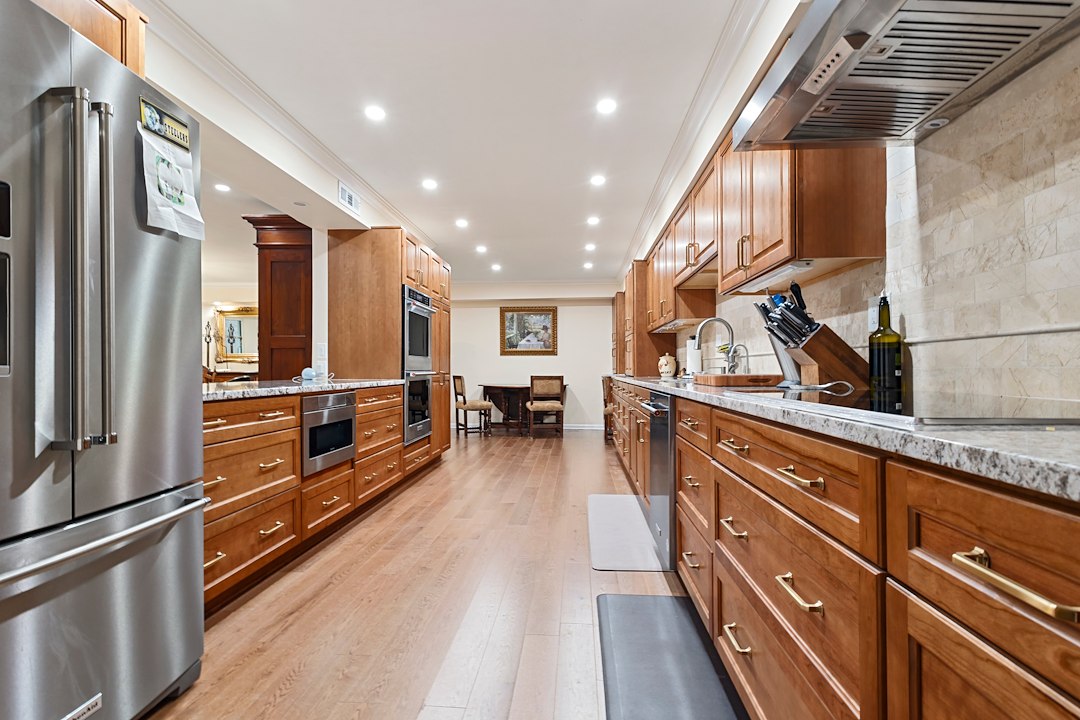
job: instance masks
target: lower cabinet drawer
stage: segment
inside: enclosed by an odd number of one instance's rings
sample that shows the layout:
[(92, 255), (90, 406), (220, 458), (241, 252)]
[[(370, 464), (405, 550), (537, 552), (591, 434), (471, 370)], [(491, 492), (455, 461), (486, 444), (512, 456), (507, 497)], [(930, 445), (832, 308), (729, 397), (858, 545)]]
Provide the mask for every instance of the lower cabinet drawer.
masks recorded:
[(376, 452), (401, 443), (403, 439), (402, 412), (400, 408), (389, 409), (362, 413), (357, 415), (356, 422), (356, 458), (360, 460)]
[(954, 477), (891, 461), (887, 467), (887, 553), (889, 574), (1002, 650), (1074, 697), (1080, 698), (1080, 514), (1036, 503)]
[(857, 717), (843, 701), (834, 695), (822, 678), (806, 675), (800, 663), (790, 655), (777, 635), (784, 632), (782, 625), (769, 611), (766, 604), (723, 554), (721, 549), (714, 560), (714, 643), (728, 670), (750, 715), (756, 720), (834, 720)]
[(208, 524), (204, 528), (204, 581), (205, 599), (210, 600), (242, 579), (299, 543), (300, 509), (300, 489), (292, 489)]
[(809, 661), (851, 700), (852, 708), (863, 718), (880, 718), (883, 701), (880, 668), (883, 654), (880, 624), (884, 573), (721, 466), (714, 466), (720, 522), (716, 542), (716, 553), (724, 552), (753, 584), (758, 593), (767, 599), (774, 614), (782, 618), (792, 636), (797, 637)]
[(430, 439), (428, 438), (412, 444), (404, 448), (404, 472), (406, 475), (418, 469), (430, 459)]
[(402, 448), (399, 446), (382, 452), (361, 462), (357, 462), (355, 467), (356, 501), (357, 506), (374, 498), (396, 483), (404, 476), (404, 466)]
[(399, 385), (381, 387), (357, 389), (356, 394), (356, 408), (358, 413), (391, 408), (395, 408), (400, 411), (403, 405), (403, 388)]
[(698, 530), (711, 544), (715, 529), (715, 494), (712, 463), (709, 457), (678, 435), (675, 444), (676, 502), (686, 512), (688, 519), (694, 523)]
[(253, 504), (299, 485), (300, 433), (296, 428), (208, 446), (204, 451), (204, 494), (212, 501), (206, 510), (204, 519), (208, 522), (216, 520)]
[(712, 610), (712, 556), (710, 543), (703, 538), (680, 507), (676, 509), (677, 572), (682, 579), (707, 629), (713, 628), (710, 621)]
[(887, 629), (888, 720), (930, 720), (940, 718), (951, 720), (1061, 720), (1080, 717), (1080, 704), (1047, 684), (1043, 679), (1004, 655), (965, 628), (890, 580), (886, 590)]
[(301, 491), (302, 523), (302, 538), (306, 539), (332, 524), (338, 519), (343, 518), (355, 507), (354, 500), (355, 494), (353, 488), (354, 474), (351, 462), (344, 466), (326, 471), (312, 481), (305, 481)]

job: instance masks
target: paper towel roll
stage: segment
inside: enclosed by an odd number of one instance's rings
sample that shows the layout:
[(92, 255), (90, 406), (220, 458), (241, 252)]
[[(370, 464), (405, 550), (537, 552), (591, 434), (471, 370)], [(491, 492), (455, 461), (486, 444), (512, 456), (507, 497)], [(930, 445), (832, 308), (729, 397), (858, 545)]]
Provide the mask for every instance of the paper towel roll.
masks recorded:
[(694, 349), (695, 340), (688, 340), (686, 348), (686, 372), (690, 374), (702, 373), (702, 351), (699, 349)]

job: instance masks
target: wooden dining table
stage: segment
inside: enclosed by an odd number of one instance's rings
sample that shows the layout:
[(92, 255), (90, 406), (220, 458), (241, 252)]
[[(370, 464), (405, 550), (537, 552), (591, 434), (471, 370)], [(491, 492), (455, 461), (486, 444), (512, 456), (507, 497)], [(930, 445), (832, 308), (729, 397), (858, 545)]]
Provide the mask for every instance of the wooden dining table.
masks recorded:
[[(528, 425), (528, 417), (525, 405), (530, 396), (530, 384), (497, 384), (485, 383), (480, 385), (484, 399), (490, 400), (503, 416), (500, 422), (492, 422), (492, 427), (500, 427), (508, 431), (515, 428), (523, 435)], [(564, 389), (569, 386), (564, 382)]]

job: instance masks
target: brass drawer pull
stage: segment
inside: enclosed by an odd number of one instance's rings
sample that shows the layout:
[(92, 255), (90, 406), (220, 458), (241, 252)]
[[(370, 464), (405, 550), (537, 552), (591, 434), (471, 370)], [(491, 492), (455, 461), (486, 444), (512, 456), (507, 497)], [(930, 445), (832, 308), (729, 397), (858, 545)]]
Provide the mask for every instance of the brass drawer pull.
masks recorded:
[(270, 419), (280, 417), (286, 414), (284, 411), (273, 411), (269, 412), (259, 412), (259, 418), (264, 419)]
[(694, 419), (690, 418), (685, 418), (679, 422), (689, 429), (693, 430), (693, 429), (697, 428), (700, 422)]
[(217, 551), (214, 558), (208, 561), (204, 562), (203, 568), (206, 569), (226, 558), (227, 554), (221, 551)]
[(952, 555), (952, 562), (982, 580), (1017, 600), (1049, 616), (1062, 621), (1076, 623), (1080, 622), (1080, 606), (1072, 606), (1056, 603), (1013, 580), (991, 569), (990, 554), (985, 550), (977, 546), (967, 552), (957, 552)]
[(204, 482), (204, 490), (217, 485), (227, 480), (227, 477), (218, 475), (214, 480)]
[(364, 479), (366, 482), (370, 482), (374, 480), (376, 476), (376, 474), (372, 474), (374, 475), (366, 475), (365, 474)]
[(259, 535), (264, 537), (272, 534), (276, 532), (285, 526), (285, 523), (281, 521), (276, 521), (274, 526), (269, 529), (265, 530), (259, 530)]
[(341, 500), (340, 496), (335, 495), (330, 499), (321, 503), (323, 507), (328, 507)]
[(400, 396), (397, 394), (392, 394), (387, 396), (387, 400), (392, 400), (399, 399)]
[(396, 423), (394, 423), (386, 426), (387, 431), (392, 431), (396, 429), (398, 427)]
[(697, 569), (701, 567), (700, 563), (691, 563), (690, 558), (694, 556), (694, 552), (686, 551), (681, 554), (688, 567), (692, 569)]
[(284, 463), (285, 459), (277, 458), (273, 462), (267, 463), (260, 463), (259, 468), (264, 471), (278, 466)]
[(374, 436), (377, 431), (373, 429), (373, 430), (368, 431), (364, 431), (363, 435), (367, 439), (369, 439)]
[(742, 655), (749, 655), (752, 651), (750, 647), (741, 647), (734, 633), (737, 628), (737, 623), (730, 623), (722, 626), (724, 634), (735, 652)]
[(682, 479), (689, 487), (694, 488), (698, 488), (702, 484), (693, 481), (693, 475), (682, 476)]
[(791, 597), (794, 600), (801, 610), (811, 613), (824, 613), (823, 604), (821, 600), (811, 603), (806, 602), (793, 588), (793, 574), (789, 572), (774, 577), (780, 585)]
[(819, 476), (817, 479), (811, 480), (802, 478), (795, 473), (795, 467), (790, 465), (782, 468), (776, 468), (776, 471), (780, 473), (800, 486), (804, 488), (824, 488), (825, 484), (824, 478)]
[(387, 465), (386, 468), (388, 471), (392, 471), (397, 468), (398, 463), (396, 462), (392, 462)]
[(228, 420), (223, 418), (219, 418), (203, 422), (204, 429), (228, 424)]
[(720, 519), (718, 522), (729, 534), (737, 539), (748, 540), (748, 531), (736, 531), (733, 526), (733, 516), (728, 516), (730, 517)]
[(373, 396), (365, 399), (365, 403), (368, 404), (379, 402), (381, 398), (377, 396)]
[(733, 437), (725, 440), (721, 440), (721, 444), (722, 444), (738, 452), (744, 453), (748, 453), (750, 448), (749, 444), (743, 445), (738, 445), (735, 438)]

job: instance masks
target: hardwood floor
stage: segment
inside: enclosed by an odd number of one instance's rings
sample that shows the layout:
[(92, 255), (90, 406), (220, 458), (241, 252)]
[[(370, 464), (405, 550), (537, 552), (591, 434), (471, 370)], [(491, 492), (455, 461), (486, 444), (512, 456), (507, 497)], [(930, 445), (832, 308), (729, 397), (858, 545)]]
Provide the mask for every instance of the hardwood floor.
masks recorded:
[(202, 677), (186, 695), (159, 709), (153, 718), (241, 718), (427, 720), (604, 718), (604, 705), (595, 597), (601, 593), (685, 594), (675, 574), (594, 572), (589, 564), (586, 506), (589, 493), (630, 492), (627, 482), (600, 431), (575, 431), (563, 438), (474, 437), (458, 440), (440, 464), (336, 533), (332, 538), (208, 620)]

